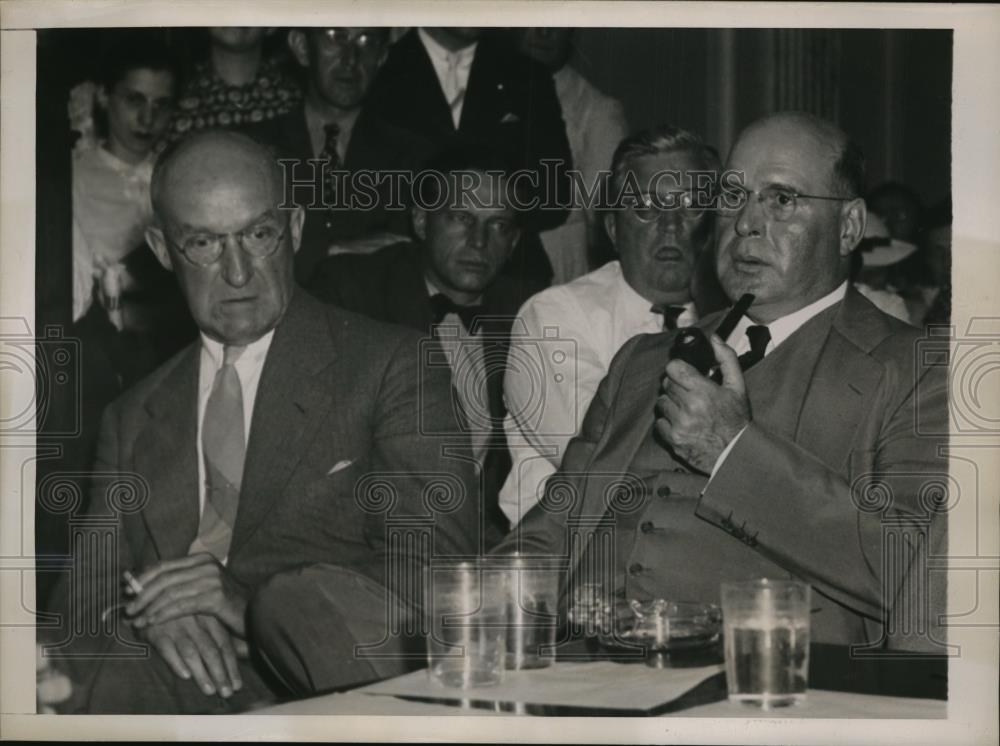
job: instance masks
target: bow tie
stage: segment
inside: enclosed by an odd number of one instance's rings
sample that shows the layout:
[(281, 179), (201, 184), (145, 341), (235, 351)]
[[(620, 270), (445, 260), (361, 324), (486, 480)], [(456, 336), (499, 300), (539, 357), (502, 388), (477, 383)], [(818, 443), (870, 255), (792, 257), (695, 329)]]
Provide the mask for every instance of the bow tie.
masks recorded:
[(434, 324), (440, 324), (446, 315), (450, 313), (456, 314), (467, 331), (471, 331), (474, 319), (483, 313), (483, 307), (479, 305), (462, 306), (457, 304), (445, 294), (437, 293), (430, 298), (432, 314)]

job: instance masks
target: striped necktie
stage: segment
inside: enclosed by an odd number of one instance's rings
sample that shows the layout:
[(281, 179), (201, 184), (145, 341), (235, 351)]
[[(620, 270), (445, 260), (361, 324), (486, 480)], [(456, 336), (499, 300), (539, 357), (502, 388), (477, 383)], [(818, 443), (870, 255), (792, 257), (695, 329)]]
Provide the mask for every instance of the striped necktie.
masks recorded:
[(209, 552), (221, 561), (227, 558), (238, 506), (245, 456), (243, 393), (235, 363), (246, 347), (225, 346), (223, 364), (217, 372), (206, 404), (202, 426), (202, 443), (205, 473), (205, 499), (197, 536), (188, 553)]

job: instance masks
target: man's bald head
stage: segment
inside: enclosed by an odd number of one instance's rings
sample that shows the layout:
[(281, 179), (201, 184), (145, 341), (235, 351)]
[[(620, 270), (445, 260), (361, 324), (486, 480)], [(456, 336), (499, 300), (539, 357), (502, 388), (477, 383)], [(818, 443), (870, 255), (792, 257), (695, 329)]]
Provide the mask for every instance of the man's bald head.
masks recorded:
[(272, 151), (248, 136), (233, 132), (220, 130), (206, 130), (191, 135), (179, 141), (162, 153), (153, 170), (151, 185), (151, 198), (154, 214), (160, 223), (177, 214), (178, 202), (224, 183), (242, 179), (268, 186), (273, 195), (275, 206), (282, 201), (283, 174)]
[(843, 197), (857, 197), (865, 191), (865, 160), (862, 152), (843, 130), (827, 120), (805, 112), (778, 112), (764, 117), (752, 123), (742, 131), (734, 148), (741, 142), (765, 131), (785, 138), (788, 143), (800, 144), (815, 149), (816, 153), (824, 155), (831, 167), (831, 193)]

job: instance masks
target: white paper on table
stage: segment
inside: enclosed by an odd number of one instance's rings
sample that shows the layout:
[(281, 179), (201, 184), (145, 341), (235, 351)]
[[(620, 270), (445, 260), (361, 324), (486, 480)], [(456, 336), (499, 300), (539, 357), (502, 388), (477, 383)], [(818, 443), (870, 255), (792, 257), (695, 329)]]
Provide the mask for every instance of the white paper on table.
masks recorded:
[(548, 668), (520, 671), (506, 671), (502, 682), (496, 685), (464, 689), (444, 686), (431, 679), (427, 670), (421, 670), (355, 690), (366, 694), (445, 699), (636, 710), (648, 710), (673, 701), (723, 669), (722, 664), (693, 668), (657, 669), (641, 665), (624, 665), (608, 661), (590, 662), (558, 662)]

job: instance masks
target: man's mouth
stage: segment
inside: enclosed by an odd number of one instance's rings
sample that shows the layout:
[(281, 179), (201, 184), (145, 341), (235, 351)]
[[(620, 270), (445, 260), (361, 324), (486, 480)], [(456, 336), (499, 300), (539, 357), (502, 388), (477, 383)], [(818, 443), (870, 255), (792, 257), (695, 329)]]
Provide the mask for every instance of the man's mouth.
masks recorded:
[(680, 248), (673, 246), (662, 246), (655, 251), (654, 258), (658, 261), (663, 261), (678, 262), (684, 260), (684, 253)]
[(478, 273), (487, 273), (490, 268), (488, 264), (482, 261), (467, 259), (461, 259), (456, 261), (456, 263), (462, 270)]
[(755, 257), (749, 256), (734, 257), (733, 264), (736, 269), (743, 272), (753, 272), (758, 271), (768, 266), (767, 263)]

